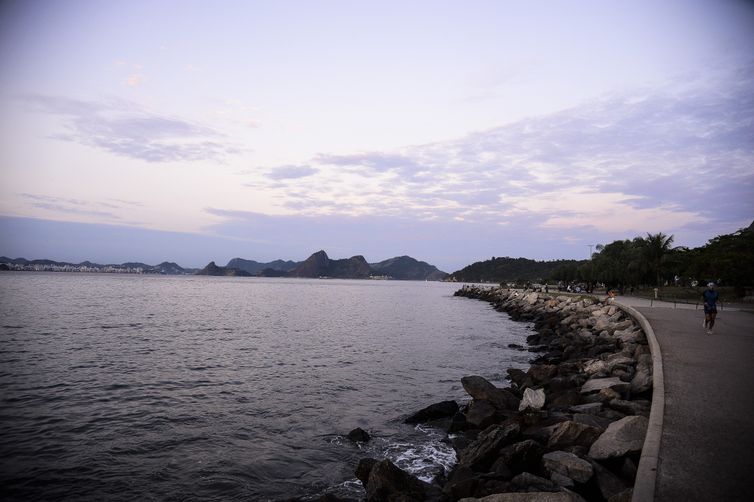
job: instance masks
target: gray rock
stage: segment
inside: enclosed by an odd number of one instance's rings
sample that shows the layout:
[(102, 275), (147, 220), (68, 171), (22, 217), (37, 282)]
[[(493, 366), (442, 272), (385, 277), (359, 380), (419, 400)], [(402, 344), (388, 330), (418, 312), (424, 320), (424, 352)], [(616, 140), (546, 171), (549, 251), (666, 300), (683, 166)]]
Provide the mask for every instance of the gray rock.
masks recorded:
[(638, 343), (643, 341), (644, 336), (642, 331), (634, 327), (631, 327), (624, 330), (617, 330), (612, 334), (624, 343)]
[(512, 444), (501, 449), (499, 453), (499, 461), (503, 461), (513, 473), (518, 473), (535, 469), (539, 464), (544, 449), (541, 444), (534, 440), (528, 439), (526, 440)]
[(584, 367), (584, 372), (589, 375), (593, 375), (599, 373), (606, 372), (608, 368), (606, 361), (595, 359), (588, 362)]
[(582, 424), (588, 425), (599, 429), (602, 431), (606, 430), (609, 425), (612, 421), (606, 418), (597, 415), (591, 414), (587, 414), (575, 413), (573, 416), (573, 421)]
[(452, 417), (459, 409), (458, 404), (454, 401), (445, 401), (433, 404), (417, 412), (405, 419), (405, 423), (412, 424), (420, 423), (441, 418)]
[(545, 403), (545, 393), (543, 389), (539, 389), (535, 390), (530, 388), (526, 388), (519, 406), (519, 412), (527, 409), (536, 410), (541, 409)]
[(588, 461), (584, 460), (573, 454), (562, 451), (555, 451), (543, 455), (542, 460), (543, 466), (547, 472), (551, 475), (555, 473), (565, 476), (579, 483), (585, 483), (592, 478), (594, 471), (592, 466)]
[(652, 388), (653, 382), (653, 377), (651, 355), (647, 354), (643, 354), (638, 357), (635, 375), (631, 381), (631, 391), (634, 393), (642, 393), (647, 391)]
[(622, 354), (618, 353), (613, 356), (609, 357), (606, 362), (608, 371), (613, 371), (616, 367), (621, 366), (632, 366), (636, 364), (636, 360), (630, 357), (628, 357)]
[(348, 433), (347, 438), (354, 442), (366, 442), (370, 440), (370, 436), (367, 432), (362, 429), (357, 427)]
[(581, 394), (587, 394), (597, 392), (603, 389), (608, 388), (615, 390), (617, 392), (624, 392), (630, 389), (630, 384), (622, 381), (618, 378), (613, 377), (609, 378), (594, 378), (587, 381), (581, 388)]
[(520, 434), (520, 427), (514, 422), (509, 422), (504, 424), (491, 426), (482, 432), (473, 442), (460, 452), (459, 457), (459, 464), (469, 467), (474, 470), (483, 470), (490, 466), (496, 459), (501, 449), (513, 441)]
[(647, 400), (634, 400), (630, 401), (615, 399), (608, 403), (609, 407), (627, 415), (640, 415), (648, 417), (651, 410), (651, 402)]
[(571, 406), (569, 410), (573, 413), (584, 414), (594, 414), (599, 413), (602, 409), (602, 403), (598, 402), (593, 403), (589, 403)]
[(473, 399), (490, 401), (496, 408), (503, 410), (518, 410), (519, 399), (507, 390), (496, 387), (491, 382), (480, 376), (467, 376), (460, 379), (464, 389)]
[(646, 433), (648, 422), (648, 418), (641, 416), (627, 416), (615, 422), (611, 423), (607, 430), (591, 445), (589, 452), (589, 457), (599, 460), (605, 460), (609, 458), (624, 456), (629, 453), (633, 453), (641, 451)]
[(499, 418), (497, 410), (489, 401), (474, 399), (465, 414), (467, 423), (479, 429), (485, 429), (496, 422)]
[(403, 500), (438, 500), (441, 496), (440, 489), (413, 476), (394, 465), (391, 461), (387, 459), (373, 464), (365, 485), (366, 501)]
[(572, 421), (565, 421), (558, 425), (555, 429), (548, 442), (548, 448), (560, 448), (577, 445), (588, 447), (602, 434), (603, 430), (592, 426)]
[(597, 485), (602, 496), (605, 500), (624, 491), (627, 487), (626, 483), (608, 469), (592, 459), (591, 464), (594, 470), (594, 478), (596, 479)]
[(525, 490), (543, 492), (558, 491), (559, 489), (557, 485), (551, 481), (542, 477), (526, 472), (524, 472), (514, 477), (511, 481), (511, 484), (519, 490)]
[(559, 486), (567, 488), (571, 488), (575, 486), (575, 481), (568, 477), (555, 472), (550, 474), (550, 479)]

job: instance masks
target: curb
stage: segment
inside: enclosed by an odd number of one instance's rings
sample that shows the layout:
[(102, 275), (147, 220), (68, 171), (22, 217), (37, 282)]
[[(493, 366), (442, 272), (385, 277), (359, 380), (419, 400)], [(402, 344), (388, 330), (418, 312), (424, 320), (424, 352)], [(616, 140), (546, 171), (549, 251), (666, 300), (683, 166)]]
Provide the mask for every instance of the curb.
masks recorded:
[(653, 394), (648, 426), (638, 468), (632, 496), (632, 502), (646, 502), (654, 500), (661, 437), (663, 424), (665, 400), (664, 391), (664, 375), (660, 347), (653, 329), (647, 319), (634, 308), (617, 302), (612, 303), (617, 306), (637, 320), (647, 336), (652, 358), (653, 370)]

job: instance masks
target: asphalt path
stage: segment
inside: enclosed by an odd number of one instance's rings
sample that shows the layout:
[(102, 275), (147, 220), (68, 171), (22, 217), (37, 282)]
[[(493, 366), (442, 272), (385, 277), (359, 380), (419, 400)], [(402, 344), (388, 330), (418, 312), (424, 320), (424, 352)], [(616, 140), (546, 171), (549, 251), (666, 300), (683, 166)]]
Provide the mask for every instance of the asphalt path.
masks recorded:
[(724, 310), (719, 313), (713, 335), (708, 335), (702, 325), (703, 311), (690, 305), (655, 304), (651, 308), (645, 302), (621, 296), (621, 303), (632, 304), (645, 316), (651, 325), (661, 348), (665, 387), (665, 412), (660, 442), (655, 497), (656, 501), (753, 501), (751, 487), (754, 482), (754, 312)]

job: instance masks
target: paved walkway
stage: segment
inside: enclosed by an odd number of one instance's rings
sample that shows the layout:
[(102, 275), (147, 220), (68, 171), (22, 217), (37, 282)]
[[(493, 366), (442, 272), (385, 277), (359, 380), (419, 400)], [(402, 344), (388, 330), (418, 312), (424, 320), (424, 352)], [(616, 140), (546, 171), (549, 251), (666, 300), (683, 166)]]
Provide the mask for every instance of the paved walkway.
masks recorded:
[(619, 297), (620, 302), (635, 307), (651, 324), (661, 349), (664, 373), (664, 419), (660, 438), (655, 496), (656, 501), (752, 501), (751, 487), (754, 482), (754, 313), (726, 309), (719, 313), (713, 335), (707, 335), (702, 325), (703, 313), (692, 305), (655, 304), (650, 308), (646, 300)]

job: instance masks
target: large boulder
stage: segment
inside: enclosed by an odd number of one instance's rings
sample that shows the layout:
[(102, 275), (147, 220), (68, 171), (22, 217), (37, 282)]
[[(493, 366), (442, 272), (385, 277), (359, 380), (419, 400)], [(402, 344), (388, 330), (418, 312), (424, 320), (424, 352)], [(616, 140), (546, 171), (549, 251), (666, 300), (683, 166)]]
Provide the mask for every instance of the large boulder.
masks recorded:
[[(366, 501), (371, 502), (396, 501), (423, 501), (440, 500), (442, 495), (441, 490), (437, 487), (420, 480), (399, 468), (388, 459), (373, 464), (364, 487), (366, 491)], [(363, 469), (357, 468), (357, 474), (363, 475)], [(365, 479), (360, 478), (363, 484)]]
[(466, 392), (474, 399), (489, 401), (497, 408), (503, 410), (518, 410), (519, 399), (509, 391), (497, 387), (483, 377), (474, 375), (461, 378), (461, 382)]
[(433, 420), (450, 417), (454, 416), (459, 410), (458, 404), (454, 401), (444, 401), (442, 402), (433, 404), (418, 411), (404, 420), (405, 423), (412, 424), (421, 423)]
[(370, 435), (365, 431), (358, 427), (348, 433), (347, 437), (350, 441), (357, 442), (366, 442), (370, 440)]
[(635, 453), (641, 451), (644, 441), (648, 424), (648, 419), (643, 416), (627, 416), (615, 422), (611, 423), (607, 429), (591, 446), (589, 452), (589, 456), (597, 460), (604, 460), (615, 457), (620, 457), (630, 453)]
[(581, 394), (588, 394), (600, 391), (607, 388), (612, 389), (619, 393), (627, 391), (630, 387), (630, 383), (624, 382), (616, 377), (609, 378), (594, 378), (586, 381), (581, 388)]
[(486, 429), (469, 445), (459, 453), (459, 464), (470, 467), (472, 470), (479, 471), (487, 469), (496, 459), (501, 449), (512, 442), (520, 434), (520, 428), (518, 424), (514, 422), (508, 422), (498, 425), (494, 425)]
[(529, 439), (501, 448), (497, 462), (504, 463), (511, 472), (518, 473), (535, 470), (539, 465), (542, 454), (544, 450), (543, 446), (535, 440)]
[(499, 416), (497, 408), (488, 401), (484, 400), (473, 400), (465, 414), (466, 422), (472, 426), (481, 429), (485, 429), (499, 420)]
[(631, 381), (631, 391), (638, 394), (645, 392), (652, 388), (653, 381), (652, 362), (650, 354), (640, 354), (638, 357), (635, 375)]
[(543, 455), (542, 460), (543, 468), (551, 475), (555, 473), (565, 476), (579, 483), (585, 483), (592, 478), (594, 471), (592, 465), (587, 461), (580, 458), (576, 455), (563, 451), (554, 451)]
[(589, 447), (602, 434), (603, 430), (586, 424), (580, 423), (571, 420), (560, 423), (555, 429), (549, 439), (548, 444), (548, 448), (562, 448), (572, 446), (580, 446)]

